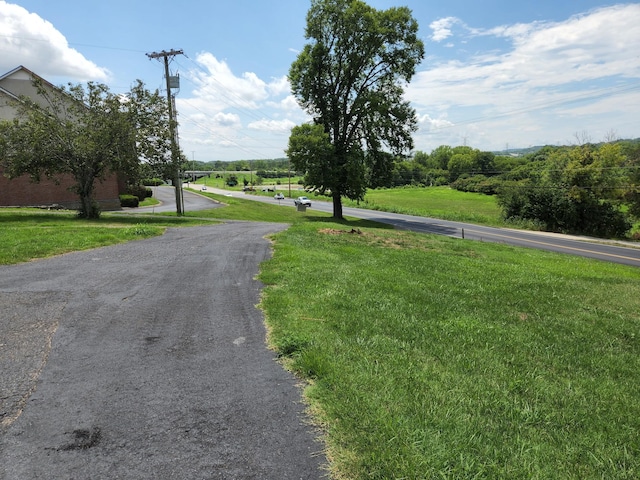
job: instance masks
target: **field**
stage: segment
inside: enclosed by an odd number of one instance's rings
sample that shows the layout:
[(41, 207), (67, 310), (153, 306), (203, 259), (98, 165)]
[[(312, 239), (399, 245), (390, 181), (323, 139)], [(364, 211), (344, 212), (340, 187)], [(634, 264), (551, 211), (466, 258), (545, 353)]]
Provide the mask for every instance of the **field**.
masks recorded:
[[(204, 177), (199, 179), (194, 183), (206, 185), (218, 188), (222, 188), (234, 191), (240, 191), (244, 186), (244, 181), (248, 182), (249, 185), (253, 185), (256, 190), (260, 191), (262, 187), (269, 187), (276, 188), (280, 190), (287, 189), (290, 181), (292, 190), (302, 188), (298, 183), (300, 176), (292, 176), (290, 180), (288, 177), (272, 178), (264, 178), (261, 185), (256, 184), (258, 178), (255, 172), (235, 171), (227, 171), (223, 172), (217, 172), (218, 178), (214, 172), (210, 177)], [(231, 187), (225, 184), (225, 179), (231, 175), (235, 175), (238, 181), (238, 185)]]
[[(369, 190), (360, 206), (364, 208), (406, 214), (439, 218), (447, 220), (468, 222), (486, 225), (500, 226), (505, 224), (500, 217), (500, 210), (494, 196), (462, 192), (445, 187), (416, 188), (383, 189)], [(345, 205), (355, 206), (355, 202), (346, 202)]]
[[(460, 221), (493, 226), (506, 226), (500, 215), (500, 210), (497, 204), (496, 197), (473, 193), (462, 192), (446, 187), (440, 187), (416, 188), (383, 189), (369, 190), (363, 202), (354, 202), (343, 198), (343, 205), (390, 212), (432, 217), (455, 221)], [(300, 186), (292, 181), (292, 197), (307, 195), (313, 200), (331, 201), (328, 197), (319, 196), (299, 190)], [(285, 191), (288, 185), (284, 178), (282, 184), (277, 186), (279, 191)], [(240, 186), (231, 189), (224, 187), (231, 190), (241, 190)], [(256, 187), (259, 195), (261, 187)], [(207, 184), (212, 185), (210, 179)], [(222, 183), (218, 178), (218, 184)], [(204, 183), (201, 179), (198, 183)]]
[(571, 256), (507, 246), (395, 231), (380, 225), (353, 219), (338, 223), (316, 210), (301, 214), (292, 209), (209, 194), (229, 205), (212, 211), (187, 213), (196, 218), (156, 220), (103, 218), (97, 226), (74, 219), (57, 220), (52, 214), (22, 218), (0, 214), (0, 225), (14, 229), (13, 234), (0, 236), (1, 251), (14, 236), (22, 243), (45, 230), (89, 231), (96, 227), (96, 243), (108, 229), (123, 230), (116, 240), (142, 237), (134, 232), (156, 234), (172, 222), (199, 223), (203, 217), (288, 222), (292, 227), (274, 236), (274, 257), (262, 265), (259, 279), (266, 285), (261, 304), (267, 322), (270, 343), (286, 366), (303, 379), (310, 413), (324, 434), (334, 479), (516, 478), (627, 479), (640, 477), (640, 270)]
[(640, 272), (634, 269), (523, 249), (375, 229), (361, 229), (362, 234), (350, 233), (353, 226), (317, 223), (296, 226), (276, 236), (275, 257), (263, 267), (261, 278), (268, 285), (263, 302), (274, 343), (291, 369), (310, 382), (307, 391), (310, 407), (327, 433), (330, 455), (337, 478), (377, 479), (400, 478), (636, 478), (640, 472), (640, 447), (637, 436), (640, 426)]

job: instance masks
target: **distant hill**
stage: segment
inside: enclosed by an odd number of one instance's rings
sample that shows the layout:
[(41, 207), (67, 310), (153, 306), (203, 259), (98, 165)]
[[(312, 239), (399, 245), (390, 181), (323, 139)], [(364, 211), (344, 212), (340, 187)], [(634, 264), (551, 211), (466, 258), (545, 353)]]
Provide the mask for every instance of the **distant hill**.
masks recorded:
[[(507, 150), (493, 151), (492, 153), (498, 156), (523, 156), (534, 153), (541, 149), (545, 147), (544, 145), (540, 146), (533, 146), (526, 148), (510, 148)], [(623, 142), (636, 143), (640, 143), (640, 138), (633, 139), (624, 139), (616, 140), (615, 143)], [(600, 142), (595, 144), (597, 145), (606, 142)]]
[(493, 151), (492, 154), (499, 156), (523, 156), (529, 154), (534, 153), (543, 148), (545, 146), (532, 146), (527, 148), (510, 148), (507, 150)]

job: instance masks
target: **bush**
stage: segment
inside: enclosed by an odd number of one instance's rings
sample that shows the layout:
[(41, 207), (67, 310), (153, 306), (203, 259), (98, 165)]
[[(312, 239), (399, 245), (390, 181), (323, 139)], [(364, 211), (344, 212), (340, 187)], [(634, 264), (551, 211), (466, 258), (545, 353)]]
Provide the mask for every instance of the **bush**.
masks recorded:
[(138, 185), (134, 186), (129, 186), (127, 194), (135, 196), (141, 201), (142, 201), (146, 198), (152, 197), (153, 193), (152, 189), (146, 187), (142, 185)]
[(451, 187), (457, 190), (466, 192), (479, 193), (490, 195), (495, 195), (504, 184), (502, 180), (496, 177), (487, 177), (483, 175), (468, 176), (464, 174), (451, 184)]
[(544, 230), (566, 233), (576, 233), (608, 238), (618, 237), (624, 237), (630, 229), (631, 225), (622, 212), (609, 202), (601, 201), (591, 195), (584, 195), (577, 197), (569, 195), (567, 190), (559, 187), (549, 186), (513, 186), (500, 191), (498, 202), (503, 211), (504, 219), (510, 221), (534, 221), (542, 226)]
[(162, 179), (158, 178), (153, 178), (149, 179), (144, 179), (141, 181), (142, 185), (147, 186), (159, 186), (164, 184), (165, 183)]
[(138, 197), (134, 195), (133, 195), (124, 194), (119, 196), (121, 207), (127, 207), (131, 208), (140, 206), (139, 205), (139, 201), (140, 201)]

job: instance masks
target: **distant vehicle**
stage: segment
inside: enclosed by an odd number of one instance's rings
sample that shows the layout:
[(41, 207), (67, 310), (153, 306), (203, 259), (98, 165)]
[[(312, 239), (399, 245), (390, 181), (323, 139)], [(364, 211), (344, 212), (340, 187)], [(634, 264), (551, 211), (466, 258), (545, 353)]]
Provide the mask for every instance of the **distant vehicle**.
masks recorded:
[(208, 190), (207, 189), (206, 185), (205, 185), (203, 186), (202, 186), (201, 190), (204, 191)]
[(274, 195), (274, 199), (279, 200), (281, 200), (285, 198), (283, 194), (282, 193), (278, 193)]
[(298, 205), (304, 205), (308, 207), (311, 207), (311, 201), (305, 196), (301, 196), (294, 200), (294, 204), (297, 206)]

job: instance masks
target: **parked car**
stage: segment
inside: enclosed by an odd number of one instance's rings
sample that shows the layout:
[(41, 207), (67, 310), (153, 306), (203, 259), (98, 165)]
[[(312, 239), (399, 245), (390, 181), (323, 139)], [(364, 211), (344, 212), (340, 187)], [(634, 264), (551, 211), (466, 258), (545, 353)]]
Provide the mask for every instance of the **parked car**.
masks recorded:
[(283, 194), (281, 193), (277, 193), (274, 195), (274, 199), (279, 200), (281, 200), (285, 198)]
[(311, 201), (305, 196), (301, 196), (294, 200), (294, 204), (297, 206), (298, 205), (304, 205), (308, 207), (311, 207)]

